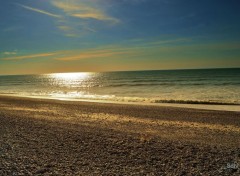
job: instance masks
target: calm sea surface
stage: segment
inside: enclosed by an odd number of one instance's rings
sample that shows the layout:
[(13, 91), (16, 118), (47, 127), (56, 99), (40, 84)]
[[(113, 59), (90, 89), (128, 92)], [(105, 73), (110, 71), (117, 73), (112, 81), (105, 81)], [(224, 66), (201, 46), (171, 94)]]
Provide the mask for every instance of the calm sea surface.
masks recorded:
[(100, 73), (64, 73), (54, 74), (32, 75), (4, 76), (0, 76), (0, 94), (9, 94), (19, 96), (25, 96), (62, 99), (71, 99), (104, 100), (126, 102), (176, 103), (223, 104), (240, 104), (240, 69), (204, 69), (200, 70), (179, 70), (157, 71), (116, 72)]

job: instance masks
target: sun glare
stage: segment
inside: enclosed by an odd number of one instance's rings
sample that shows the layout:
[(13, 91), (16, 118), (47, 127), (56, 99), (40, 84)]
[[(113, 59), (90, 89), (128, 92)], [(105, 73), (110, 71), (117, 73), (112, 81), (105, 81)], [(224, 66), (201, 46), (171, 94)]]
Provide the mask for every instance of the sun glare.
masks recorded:
[(78, 84), (86, 84), (86, 81), (90, 78), (93, 73), (89, 72), (79, 72), (75, 73), (58, 73), (46, 75), (51, 79), (54, 79), (51, 81), (55, 84), (65, 86), (76, 86)]
[(56, 79), (63, 80), (84, 80), (88, 78), (92, 73), (88, 72), (80, 72), (76, 73), (60, 73), (50, 74), (51, 77)]

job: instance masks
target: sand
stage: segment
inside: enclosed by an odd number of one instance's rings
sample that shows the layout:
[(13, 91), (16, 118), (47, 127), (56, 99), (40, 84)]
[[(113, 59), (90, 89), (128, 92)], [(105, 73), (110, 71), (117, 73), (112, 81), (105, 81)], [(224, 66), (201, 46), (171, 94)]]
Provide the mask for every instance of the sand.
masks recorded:
[(0, 101), (0, 175), (118, 175), (236, 175), (240, 175), (240, 112), (220, 111), (167, 107), (129, 105), (87, 102), (74, 102), (1, 96)]

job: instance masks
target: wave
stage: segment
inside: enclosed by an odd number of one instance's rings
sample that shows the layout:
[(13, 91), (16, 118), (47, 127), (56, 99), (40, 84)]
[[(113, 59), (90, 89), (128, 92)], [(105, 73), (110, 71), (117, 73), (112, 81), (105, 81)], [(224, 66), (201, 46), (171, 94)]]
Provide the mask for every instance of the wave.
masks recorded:
[(208, 85), (213, 86), (236, 86), (240, 85), (240, 83), (184, 83), (174, 82), (171, 82), (167, 83), (150, 83), (134, 84), (128, 83), (130, 84), (126, 83), (120, 84), (104, 85), (101, 87), (125, 87), (123, 86), (129, 87), (133, 87), (150, 86), (204, 86)]
[(220, 102), (208, 101), (204, 101), (188, 100), (153, 100), (152, 104), (153, 103), (168, 103), (183, 104), (196, 104), (211, 105), (240, 105), (240, 103), (228, 102)]
[(34, 98), (37, 97), (56, 99), (63, 98), (67, 100), (85, 100), (89, 101), (96, 100), (108, 101), (119, 102), (129, 102), (129, 103), (133, 102), (146, 103), (150, 103), (155, 104), (155, 103), (184, 104), (190, 104), (209, 105), (240, 105), (240, 101), (232, 101), (234, 102), (228, 101), (223, 101), (203, 100), (200, 101), (196, 100), (183, 100), (175, 99), (177, 100), (171, 99), (158, 99), (143, 97), (123, 97), (112, 95), (107, 95), (85, 94), (67, 93), (69, 94), (57, 93), (46, 94), (44, 93), (26, 94), (22, 94), (11, 92), (8, 93), (0, 92), (0, 95), (10, 95), (30, 97)]

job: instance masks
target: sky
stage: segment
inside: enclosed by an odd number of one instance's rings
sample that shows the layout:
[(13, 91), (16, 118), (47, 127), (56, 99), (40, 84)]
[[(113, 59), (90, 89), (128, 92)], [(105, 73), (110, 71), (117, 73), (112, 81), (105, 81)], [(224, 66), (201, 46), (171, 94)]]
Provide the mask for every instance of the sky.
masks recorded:
[(34, 74), (68, 72), (94, 72), (111, 71), (176, 69), (240, 67), (240, 0), (235, 0), (0, 0), (0, 74)]

